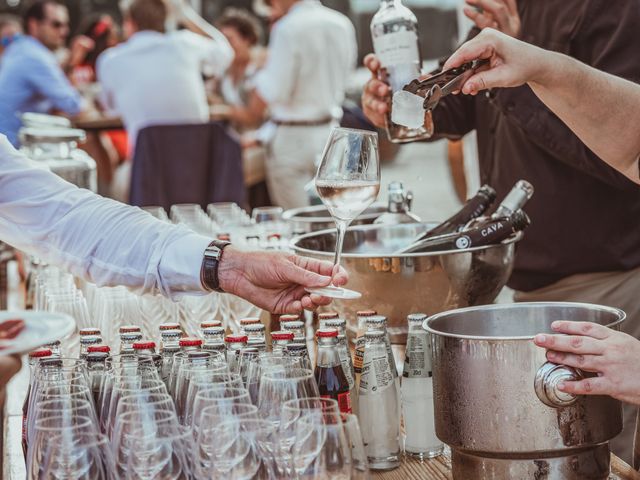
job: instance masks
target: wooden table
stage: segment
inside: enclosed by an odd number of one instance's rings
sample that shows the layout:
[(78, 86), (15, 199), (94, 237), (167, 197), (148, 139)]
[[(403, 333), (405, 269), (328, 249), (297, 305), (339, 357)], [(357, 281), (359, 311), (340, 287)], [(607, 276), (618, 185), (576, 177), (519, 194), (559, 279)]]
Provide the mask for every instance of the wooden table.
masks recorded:
[[(372, 472), (372, 479), (381, 480), (452, 480), (451, 467), (451, 462), (448, 450), (444, 455), (428, 460), (422, 462), (412, 458), (404, 458), (401, 466), (394, 470), (383, 472)], [(640, 480), (640, 474), (613, 454), (611, 456), (611, 472), (609, 480)]]

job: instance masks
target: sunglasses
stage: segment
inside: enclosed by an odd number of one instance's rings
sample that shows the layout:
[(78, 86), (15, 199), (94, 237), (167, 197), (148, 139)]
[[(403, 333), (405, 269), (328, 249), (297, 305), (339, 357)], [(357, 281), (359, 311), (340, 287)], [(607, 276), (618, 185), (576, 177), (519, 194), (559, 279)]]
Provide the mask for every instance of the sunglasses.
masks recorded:
[(57, 29), (68, 28), (70, 23), (66, 22), (62, 22), (58, 20), (51, 20), (45, 19), (46, 22), (49, 23), (52, 28)]

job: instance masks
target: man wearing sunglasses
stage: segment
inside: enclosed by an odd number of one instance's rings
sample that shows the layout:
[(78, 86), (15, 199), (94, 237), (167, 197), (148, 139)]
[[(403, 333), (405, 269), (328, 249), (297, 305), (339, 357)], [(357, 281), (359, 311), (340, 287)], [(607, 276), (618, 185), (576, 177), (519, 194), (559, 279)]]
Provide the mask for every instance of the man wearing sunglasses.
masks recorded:
[(2, 69), (0, 71), (0, 133), (5, 134), (14, 145), (18, 145), (18, 131), (20, 127), (19, 114), (26, 112), (38, 112), (43, 113), (58, 111), (70, 115), (77, 115), (83, 108), (83, 102), (81, 97), (68, 81), (53, 52), (64, 46), (69, 33), (69, 20), (67, 8), (54, 0), (38, 0), (27, 9), (23, 17), (25, 34), (12, 42), (3, 55)]

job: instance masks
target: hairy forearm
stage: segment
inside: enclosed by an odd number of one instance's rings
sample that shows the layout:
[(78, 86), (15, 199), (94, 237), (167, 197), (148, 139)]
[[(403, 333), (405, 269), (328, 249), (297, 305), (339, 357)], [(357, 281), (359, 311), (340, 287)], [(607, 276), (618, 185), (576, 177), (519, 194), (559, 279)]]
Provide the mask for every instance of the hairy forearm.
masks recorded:
[(594, 153), (635, 182), (640, 184), (640, 173), (638, 162), (640, 151), (640, 86), (628, 81), (597, 70), (567, 56), (556, 53), (546, 52), (539, 59), (543, 66), (536, 77), (528, 83), (536, 94)]

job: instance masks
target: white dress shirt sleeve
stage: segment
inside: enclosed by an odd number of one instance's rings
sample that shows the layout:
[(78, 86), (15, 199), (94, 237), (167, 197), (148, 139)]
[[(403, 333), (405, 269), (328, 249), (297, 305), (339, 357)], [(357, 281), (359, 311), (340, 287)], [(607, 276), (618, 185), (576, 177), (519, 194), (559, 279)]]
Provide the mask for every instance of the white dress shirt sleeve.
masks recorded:
[(291, 38), (286, 29), (278, 28), (282, 25), (276, 25), (272, 32), (269, 47), (269, 52), (267, 61), (263, 69), (257, 73), (255, 80), (255, 87), (258, 94), (267, 104), (282, 103), (286, 102), (291, 96), (296, 80), (299, 68), (297, 54), (295, 46), (295, 39)]
[(222, 33), (216, 30), (217, 34), (215, 39), (211, 38), (186, 30), (180, 30), (169, 34), (175, 36), (183, 45), (184, 51), (196, 55), (201, 71), (205, 76), (221, 78), (230, 65), (234, 57), (234, 53), (232, 48)]
[(124, 285), (140, 293), (161, 293), (174, 299), (185, 293), (204, 293), (199, 276), (204, 250), (210, 242), (209, 238), (194, 233), (185, 227), (162, 222), (143, 211), (99, 196), (85, 189), (79, 189), (28, 159), (12, 147), (5, 136), (0, 135), (0, 240), (50, 263), (59, 265), (76, 275), (102, 286)]

